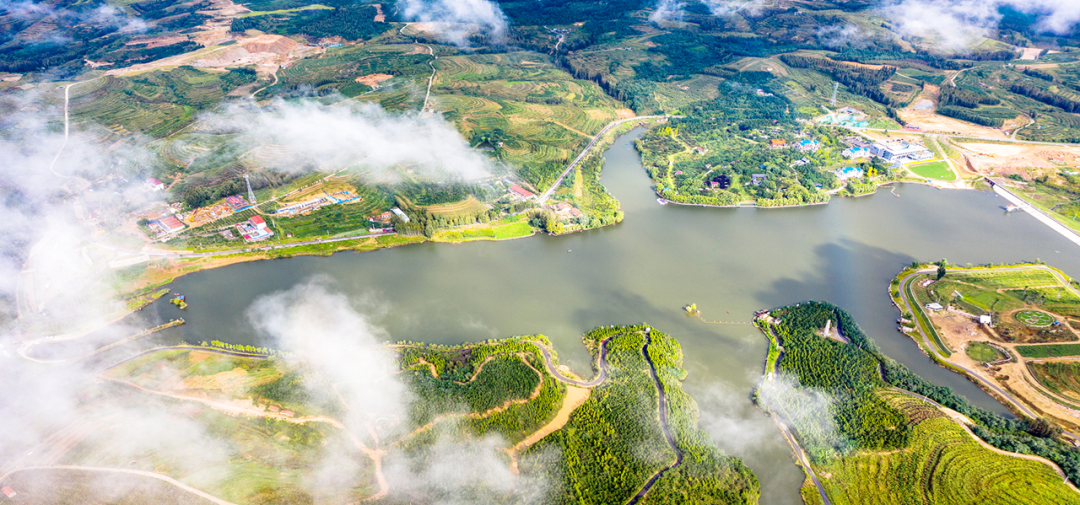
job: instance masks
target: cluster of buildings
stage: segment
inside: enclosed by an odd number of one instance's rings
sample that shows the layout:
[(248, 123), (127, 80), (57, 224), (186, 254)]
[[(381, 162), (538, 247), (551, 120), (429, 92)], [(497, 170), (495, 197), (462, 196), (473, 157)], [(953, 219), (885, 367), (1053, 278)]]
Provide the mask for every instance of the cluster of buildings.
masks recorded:
[(148, 228), (160, 238), (173, 235), (183, 230), (186, 226), (174, 215), (169, 215), (148, 223)]
[(802, 152), (817, 152), (820, 148), (820, 142), (810, 139), (804, 139), (794, 143), (789, 144), (786, 139), (780, 138), (773, 139), (770, 139), (770, 146), (774, 148), (786, 148), (793, 147)]
[(583, 213), (572, 205), (565, 202), (560, 202), (552, 206), (553, 210), (560, 219), (579, 218), (583, 216)]
[(895, 140), (872, 143), (856, 137), (848, 137), (843, 140), (850, 146), (840, 154), (849, 159), (868, 159), (876, 156), (887, 162), (900, 166), (904, 164), (934, 159), (934, 153), (921, 144), (904, 140)]
[(265, 221), (261, 216), (256, 215), (243, 222), (236, 225), (237, 229), (241, 234), (246, 242), (254, 242), (266, 239), (275, 234), (268, 226)]

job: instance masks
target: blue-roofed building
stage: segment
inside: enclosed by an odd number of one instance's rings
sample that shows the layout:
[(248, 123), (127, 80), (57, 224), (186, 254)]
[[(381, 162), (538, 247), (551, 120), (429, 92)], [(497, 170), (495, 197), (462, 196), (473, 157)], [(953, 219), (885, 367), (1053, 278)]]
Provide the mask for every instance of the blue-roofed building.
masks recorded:
[(863, 175), (863, 171), (858, 168), (849, 166), (841, 169), (835, 170), (834, 173), (841, 181), (845, 181), (849, 179), (856, 178), (861, 178)]
[(867, 158), (871, 157), (871, 153), (869, 149), (865, 147), (853, 146), (849, 148), (842, 151), (842, 155), (847, 158), (852, 159), (860, 159)]

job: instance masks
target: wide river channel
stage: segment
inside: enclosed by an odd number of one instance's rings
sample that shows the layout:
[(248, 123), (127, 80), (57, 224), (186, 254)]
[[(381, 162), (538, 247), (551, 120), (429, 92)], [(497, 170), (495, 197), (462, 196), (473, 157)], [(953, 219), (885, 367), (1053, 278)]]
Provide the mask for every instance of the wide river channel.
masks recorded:
[[(323, 275), (335, 289), (347, 294), (396, 340), (456, 343), (540, 332), (553, 340), (562, 360), (586, 377), (592, 374), (579, 335), (599, 325), (647, 322), (679, 339), (685, 351), (686, 389), (701, 404), (702, 425), (724, 450), (743, 459), (761, 479), (762, 504), (797, 505), (802, 474), (774, 423), (753, 407), (749, 397), (760, 375), (767, 347), (765, 337), (750, 325), (706, 324), (683, 314), (682, 306), (695, 302), (709, 321), (750, 322), (753, 311), (809, 300), (827, 300), (848, 309), (886, 353), (937, 384), (948, 385), (986, 409), (1008, 411), (968, 381), (931, 363), (909, 338), (896, 331), (897, 312), (886, 293), (891, 279), (911, 261), (947, 259), (954, 263), (1014, 262), (1039, 258), (1073, 276), (1080, 276), (1080, 258), (1077, 247), (1024, 213), (1004, 214), (1005, 201), (992, 193), (933, 189), (922, 185), (900, 185), (897, 198), (887, 190), (862, 198), (835, 198), (827, 205), (789, 209), (725, 209), (659, 205), (631, 141), (644, 132), (640, 128), (621, 137), (606, 153), (602, 182), (622, 203), (626, 221), (613, 227), (559, 237), (539, 236), (519, 240), (452, 245), (427, 243), (361, 254), (342, 253), (329, 257), (304, 257), (240, 264), (184, 276), (170, 286), (189, 298), (185, 325), (162, 333), (167, 340), (218, 340), (263, 345), (248, 321), (246, 310), (258, 296), (285, 289)], [(178, 316), (177, 308), (159, 301), (137, 317), (155, 319)]]

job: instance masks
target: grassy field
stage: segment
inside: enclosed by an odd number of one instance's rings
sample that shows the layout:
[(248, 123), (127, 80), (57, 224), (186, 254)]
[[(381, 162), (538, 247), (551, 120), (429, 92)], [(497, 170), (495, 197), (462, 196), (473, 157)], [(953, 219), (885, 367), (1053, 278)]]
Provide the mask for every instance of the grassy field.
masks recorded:
[(454, 55), (441, 57), (436, 64), (438, 74), (432, 89), (432, 96), (436, 109), (442, 112), (473, 145), (485, 145), (495, 149), (494, 155), (514, 165), (523, 178), (538, 188), (546, 189), (565, 166), (604, 126), (618, 117), (619, 103), (608, 96), (595, 83), (575, 79), (552, 64), (548, 56), (536, 53), (516, 52), (496, 55)]
[(1080, 356), (1080, 344), (1047, 344), (1043, 345), (1022, 345), (1014, 347), (1020, 355), (1026, 358), (1052, 358), (1057, 357)]
[(838, 505), (875, 503), (936, 504), (965, 504), (969, 503), (1002, 504), (1076, 503), (1080, 498), (1064, 484), (1051, 467), (1042, 463), (996, 453), (982, 446), (954, 421), (920, 400), (895, 393), (886, 393), (888, 401), (905, 412), (914, 428), (908, 447), (898, 451), (860, 453), (821, 466), (819, 473), (826, 472), (830, 477), (822, 480), (832, 502)]
[(983, 342), (970, 342), (966, 349), (966, 354), (972, 359), (982, 363), (995, 361), (1005, 357), (1002, 353), (992, 346)]
[(951, 181), (955, 180), (956, 176), (945, 161), (930, 161), (932, 162), (905, 165), (908, 169), (917, 175), (922, 177), (945, 181)]
[(460, 230), (445, 230), (437, 232), (433, 240), (441, 242), (457, 243), (476, 240), (504, 240), (524, 237), (534, 234), (533, 230), (526, 221), (520, 218), (506, 218), (510, 219), (520, 219), (509, 222), (503, 221), (481, 225), (476, 225)]

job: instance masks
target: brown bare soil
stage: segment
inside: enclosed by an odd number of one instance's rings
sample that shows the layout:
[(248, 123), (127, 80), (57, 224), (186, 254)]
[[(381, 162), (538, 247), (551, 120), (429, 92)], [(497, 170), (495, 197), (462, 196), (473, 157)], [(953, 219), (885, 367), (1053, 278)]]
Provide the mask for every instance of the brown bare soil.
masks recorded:
[(1056, 172), (1061, 163), (1072, 165), (1080, 164), (1080, 147), (1066, 146), (1054, 146), (1019, 144), (996, 144), (972, 142), (955, 142), (954, 145), (961, 149), (970, 161), (974, 169), (981, 174), (992, 172), (1004, 174), (1013, 173), (1027, 175), (1026, 169), (1035, 169), (1040, 172), (1047, 171)]
[(377, 73), (355, 78), (355, 82), (375, 88), (377, 88), (379, 83), (393, 78), (393, 76), (388, 74)]
[(511, 472), (518, 474), (518, 462), (517, 457), (520, 452), (538, 442), (548, 435), (562, 428), (568, 421), (571, 414), (587, 400), (591, 393), (591, 389), (567, 385), (567, 392), (562, 406), (553, 420), (530, 435), (507, 451), (511, 459)]
[(985, 379), (995, 382), (1010, 392), (1031, 409), (1049, 417), (1067, 429), (1073, 430), (1080, 427), (1080, 413), (1057, 403), (1043, 394), (1033, 386), (1038, 384), (1028, 371), (1023, 359), (999, 364), (989, 367), (973, 360), (966, 354), (966, 347), (973, 342), (982, 342), (993, 343), (1010, 351), (1014, 358), (1020, 357), (1013, 348), (1013, 344), (1005, 343), (996, 335), (994, 330), (983, 329), (970, 320), (960, 315), (949, 313), (940, 313), (932, 317), (933, 323), (940, 328), (939, 333), (946, 342), (949, 348), (955, 351), (946, 361), (965, 367)]

